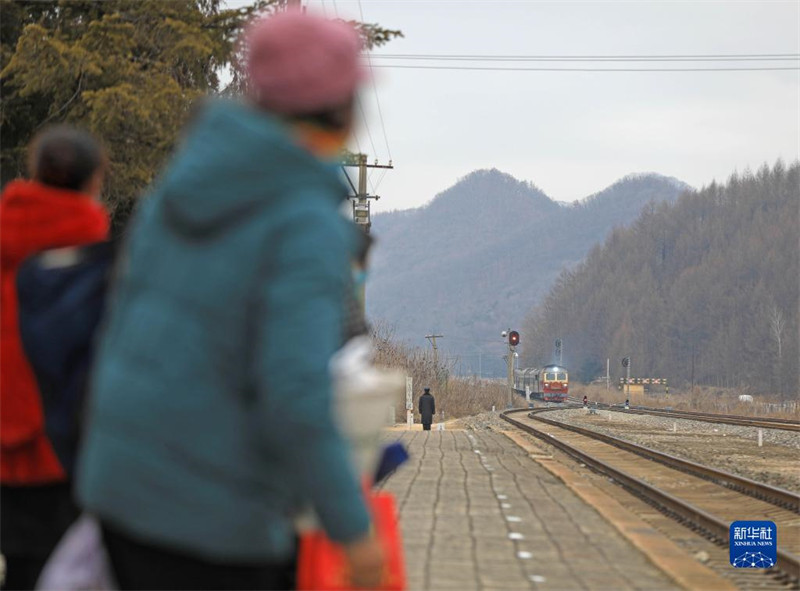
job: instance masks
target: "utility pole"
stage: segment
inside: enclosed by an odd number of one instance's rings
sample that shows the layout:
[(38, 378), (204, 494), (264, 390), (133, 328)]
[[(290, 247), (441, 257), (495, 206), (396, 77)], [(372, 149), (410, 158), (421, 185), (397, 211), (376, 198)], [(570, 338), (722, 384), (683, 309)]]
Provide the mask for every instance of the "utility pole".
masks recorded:
[(436, 375), (437, 385), (438, 387), (439, 378), (438, 355), (438, 349), (436, 341), (437, 338), (444, 338), (444, 335), (438, 334), (432, 334), (424, 336), (431, 344), (433, 349), (434, 357), (434, 364)]
[(630, 397), (629, 390), (630, 382), (630, 357), (625, 356), (621, 362), (622, 366), (626, 369), (625, 388), (626, 398), (629, 399)]
[(431, 334), (424, 337), (431, 343), (434, 354), (434, 362), (438, 368), (438, 349), (436, 341), (437, 338), (444, 338), (444, 335), (438, 334)]
[[(393, 169), (392, 161), (390, 160), (388, 165), (380, 165), (376, 159), (375, 164), (367, 164), (367, 154), (359, 153), (346, 158), (342, 164), (342, 169), (353, 194), (347, 196), (352, 201), (353, 215), (353, 220), (366, 234), (370, 234), (371, 222), (371, 216), (370, 199), (380, 200), (380, 195), (369, 195), (367, 189), (367, 179), (368, 169)], [(357, 189), (347, 172), (347, 168), (358, 168)], [(361, 295), (362, 313), (366, 315), (365, 285), (360, 285)]]
[(507, 376), (509, 396), (509, 408), (513, 408), (514, 404), (513, 379), (513, 353), (512, 348), (509, 344), (508, 353), (506, 357), (507, 363)]
[(622, 365), (626, 370), (625, 389), (626, 395), (626, 399), (630, 399), (630, 357), (626, 357), (622, 359)]
[[(348, 198), (352, 200), (353, 208), (353, 220), (358, 225), (368, 234), (371, 226), (371, 220), (370, 199), (380, 200), (380, 196), (376, 195), (369, 195), (367, 189), (367, 177), (368, 169), (394, 169), (391, 159), (387, 165), (379, 164), (377, 160), (372, 164), (367, 163), (367, 154), (359, 153), (346, 158), (342, 165), (348, 183), (353, 192)], [(346, 171), (347, 168), (358, 168), (358, 174), (357, 187), (353, 183)]]

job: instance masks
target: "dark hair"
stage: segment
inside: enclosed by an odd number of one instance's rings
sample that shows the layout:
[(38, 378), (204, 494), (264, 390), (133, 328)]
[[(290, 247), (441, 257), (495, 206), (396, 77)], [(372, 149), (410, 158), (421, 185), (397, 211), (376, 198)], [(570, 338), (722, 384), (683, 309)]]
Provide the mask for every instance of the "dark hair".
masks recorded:
[(29, 174), (35, 180), (43, 184), (59, 188), (80, 191), (98, 170), (105, 167), (107, 162), (105, 152), (99, 141), (86, 131), (65, 125), (60, 125), (43, 130), (35, 137), (29, 150)]
[(353, 109), (355, 105), (355, 97), (351, 97), (344, 103), (334, 107), (328, 108), (323, 111), (303, 114), (296, 114), (288, 115), (287, 118), (294, 121), (313, 124), (323, 129), (334, 131), (342, 131), (348, 128), (352, 124), (353, 114)]

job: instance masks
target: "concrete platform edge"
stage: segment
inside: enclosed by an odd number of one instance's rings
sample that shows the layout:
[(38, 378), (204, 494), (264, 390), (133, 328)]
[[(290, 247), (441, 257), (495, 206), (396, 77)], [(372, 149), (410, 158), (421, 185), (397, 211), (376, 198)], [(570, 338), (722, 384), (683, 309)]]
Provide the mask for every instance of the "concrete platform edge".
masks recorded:
[(718, 575), (710, 569), (692, 560), (687, 563), (688, 554), (668, 538), (637, 516), (632, 514), (617, 501), (552, 458), (543, 457), (540, 450), (530, 444), (520, 432), (506, 430), (499, 430), (529, 454), (531, 460), (536, 462), (561, 481), (585, 502), (591, 506), (623, 536), (629, 541), (655, 566), (682, 587), (689, 590), (704, 589), (719, 591), (732, 591), (738, 588), (731, 582)]

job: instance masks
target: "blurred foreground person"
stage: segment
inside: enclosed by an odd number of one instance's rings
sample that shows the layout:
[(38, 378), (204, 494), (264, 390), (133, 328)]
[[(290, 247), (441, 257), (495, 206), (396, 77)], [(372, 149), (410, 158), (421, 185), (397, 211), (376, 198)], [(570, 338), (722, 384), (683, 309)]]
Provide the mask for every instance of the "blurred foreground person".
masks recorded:
[(82, 245), (105, 240), (109, 232), (109, 217), (98, 201), (102, 187), (106, 161), (102, 147), (88, 133), (61, 125), (42, 132), (32, 143), (29, 158), (30, 180), (17, 180), (8, 184), (0, 197), (0, 234), (2, 253), (2, 292), (0, 302), (2, 313), (2, 346), (0, 350), (0, 438), (2, 457), (0, 463), (0, 549), (6, 560), (5, 589), (32, 589), (47, 558), (63, 533), (76, 516), (67, 475), (68, 466), (60, 460), (47, 434), (42, 399), (32, 370), (23, 350), (19, 328), (16, 280), (18, 270), (25, 259), (44, 250)]
[(292, 587), (295, 564), (294, 511), (309, 501), (330, 538), (345, 545), (354, 586), (376, 586), (384, 563), (379, 543), (370, 534), (370, 522), (357, 478), (331, 414), (330, 358), (342, 343), (346, 293), (358, 230), (338, 212), (346, 195), (333, 162), (350, 132), (355, 92), (364, 75), (359, 64), (360, 38), (350, 26), (298, 13), (284, 13), (255, 23), (246, 35), (249, 102), (215, 102), (201, 112), (172, 163), (134, 220), (94, 372), (89, 427), (79, 467), (79, 495), (86, 509), (98, 516), (114, 573), (122, 589), (284, 589)]
[(346, 298), (346, 321), (343, 341), (347, 342), (352, 338), (369, 334), (369, 328), (365, 315), (365, 291), (368, 269), (368, 258), (374, 239), (363, 231), (359, 231), (358, 242), (353, 260), (351, 262), (351, 291)]

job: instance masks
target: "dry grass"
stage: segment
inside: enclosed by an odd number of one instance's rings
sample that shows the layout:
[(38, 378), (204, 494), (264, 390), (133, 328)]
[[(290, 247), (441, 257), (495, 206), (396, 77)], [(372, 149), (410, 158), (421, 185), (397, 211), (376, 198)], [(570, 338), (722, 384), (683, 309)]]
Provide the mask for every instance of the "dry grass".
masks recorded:
[[(452, 368), (442, 363), (437, 364), (432, 351), (395, 342), (392, 329), (384, 325), (378, 325), (372, 329), (377, 352), (375, 362), (379, 366), (402, 370), (413, 379), (415, 413), (418, 399), (425, 387), (429, 387), (436, 400), (437, 415), (443, 410), (445, 419), (458, 418), (488, 411), (494, 406), (498, 409), (504, 408), (508, 400), (508, 390), (504, 383), (490, 380), (480, 380), (473, 378), (458, 378), (451, 376)], [(406, 415), (405, 400), (400, 400), (396, 403), (395, 414), (397, 421), (403, 421)]]
[[(678, 410), (686, 410), (711, 413), (782, 418), (798, 420), (800, 416), (800, 406), (797, 402), (791, 403), (782, 402), (778, 397), (754, 396), (753, 402), (740, 402), (739, 395), (745, 393), (735, 389), (705, 387), (696, 387), (692, 390), (671, 390), (669, 395), (662, 393), (631, 398), (631, 403), (660, 408), (669, 407)], [(608, 391), (603, 385), (587, 385), (573, 384), (571, 388), (571, 395), (581, 398), (585, 395), (592, 401), (611, 403), (625, 402), (625, 394), (614, 387)]]
[[(385, 325), (378, 325), (372, 329), (377, 351), (376, 360), (377, 365), (401, 370), (413, 378), (413, 399), (415, 407), (424, 387), (430, 387), (436, 399), (437, 411), (444, 411), (445, 419), (460, 418), (491, 410), (493, 406), (499, 410), (505, 408), (508, 401), (508, 391), (504, 381), (451, 377), (452, 367), (436, 362), (432, 351), (396, 342), (391, 328)], [(734, 389), (696, 387), (694, 391), (671, 390), (670, 394), (660, 393), (631, 399), (632, 403), (661, 408), (669, 407), (680, 410), (793, 419), (800, 420), (800, 407), (798, 403), (782, 403), (778, 397), (756, 396), (752, 403), (740, 402), (738, 396), (747, 392)], [(614, 387), (607, 391), (604, 385), (584, 385), (573, 383), (569, 386), (571, 395), (580, 398), (586, 395), (592, 401), (611, 403), (623, 403), (626, 395)], [(397, 421), (403, 421), (406, 415), (405, 400), (398, 400), (394, 409)]]
[(445, 418), (459, 418), (473, 415), (492, 410), (493, 406), (498, 410), (505, 409), (509, 398), (507, 385), (496, 381), (480, 380), (476, 378), (451, 378), (446, 387), (445, 391), (441, 393), (441, 397), (437, 397), (437, 409), (442, 408), (445, 412)]

